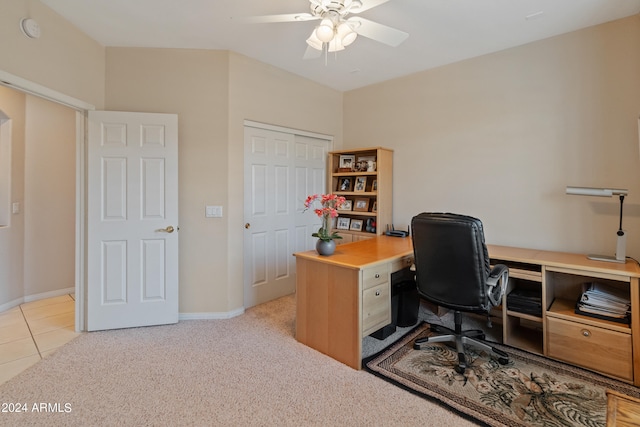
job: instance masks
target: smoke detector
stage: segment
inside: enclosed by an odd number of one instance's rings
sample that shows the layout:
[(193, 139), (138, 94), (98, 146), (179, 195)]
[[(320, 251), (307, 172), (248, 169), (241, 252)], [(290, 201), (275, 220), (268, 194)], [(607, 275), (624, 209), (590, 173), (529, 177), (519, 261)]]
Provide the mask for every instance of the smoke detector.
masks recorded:
[(27, 37), (36, 39), (40, 37), (41, 33), (40, 27), (38, 23), (34, 19), (28, 18), (23, 18), (20, 23), (20, 27), (22, 31)]

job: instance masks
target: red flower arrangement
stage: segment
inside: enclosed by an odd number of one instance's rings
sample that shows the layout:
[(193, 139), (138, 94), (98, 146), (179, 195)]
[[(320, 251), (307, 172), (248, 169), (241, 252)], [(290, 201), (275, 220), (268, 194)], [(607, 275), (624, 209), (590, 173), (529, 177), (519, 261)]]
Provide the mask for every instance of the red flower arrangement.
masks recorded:
[(334, 194), (325, 194), (321, 195), (315, 194), (307, 197), (304, 203), (305, 209), (306, 210), (311, 208), (314, 202), (320, 200), (321, 207), (314, 209), (315, 214), (322, 219), (322, 225), (318, 232), (312, 234), (313, 237), (317, 237), (323, 241), (329, 241), (335, 239), (342, 239), (342, 237), (335, 232), (331, 234), (331, 219), (338, 217), (338, 213), (337, 209), (345, 202), (345, 198)]

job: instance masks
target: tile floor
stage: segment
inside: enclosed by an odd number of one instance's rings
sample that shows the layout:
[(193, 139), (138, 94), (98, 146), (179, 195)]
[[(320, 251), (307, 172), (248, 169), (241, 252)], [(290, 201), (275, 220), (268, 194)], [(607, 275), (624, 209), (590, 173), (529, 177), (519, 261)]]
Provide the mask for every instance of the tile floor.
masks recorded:
[(29, 302), (4, 312), (0, 313), (0, 385), (53, 352), (60, 347), (79, 335), (74, 329), (75, 315), (74, 300), (73, 295), (65, 295), (56, 297)]

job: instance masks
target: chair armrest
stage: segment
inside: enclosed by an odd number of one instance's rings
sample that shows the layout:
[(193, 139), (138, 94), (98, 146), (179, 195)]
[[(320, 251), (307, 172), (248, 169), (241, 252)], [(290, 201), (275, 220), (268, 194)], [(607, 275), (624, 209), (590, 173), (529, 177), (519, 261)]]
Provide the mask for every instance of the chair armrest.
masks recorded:
[(498, 264), (493, 267), (490, 273), (487, 283), (488, 289), (488, 299), (493, 306), (499, 306), (502, 302), (502, 297), (505, 291), (509, 275), (509, 271), (507, 266), (502, 264)]

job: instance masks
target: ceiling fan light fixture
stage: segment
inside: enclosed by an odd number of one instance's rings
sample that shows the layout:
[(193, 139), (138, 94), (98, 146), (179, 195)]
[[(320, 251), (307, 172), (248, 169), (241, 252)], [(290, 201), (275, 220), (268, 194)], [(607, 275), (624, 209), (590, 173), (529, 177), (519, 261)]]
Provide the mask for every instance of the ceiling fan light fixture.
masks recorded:
[(322, 51), (323, 49), (323, 42), (318, 38), (316, 34), (316, 30), (314, 28), (314, 30), (310, 36), (306, 41), (309, 46), (317, 50)]
[(345, 48), (341, 41), (338, 37), (336, 37), (328, 43), (328, 52), (335, 52), (340, 51), (345, 49)]
[(315, 32), (317, 37), (323, 42), (330, 42), (334, 37), (334, 27), (333, 23), (330, 19), (325, 18), (321, 22), (316, 28)]
[(351, 27), (347, 22), (343, 21), (339, 25), (336, 31), (337, 35), (340, 40), (342, 45), (346, 47), (353, 43), (357, 39), (357, 34)]

